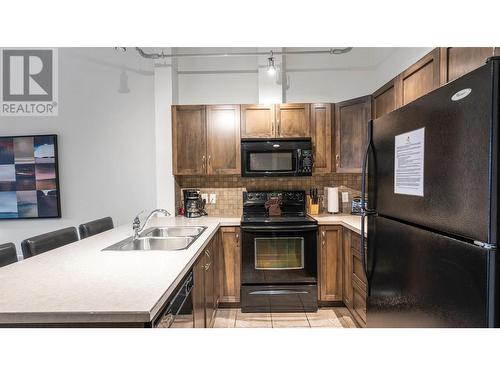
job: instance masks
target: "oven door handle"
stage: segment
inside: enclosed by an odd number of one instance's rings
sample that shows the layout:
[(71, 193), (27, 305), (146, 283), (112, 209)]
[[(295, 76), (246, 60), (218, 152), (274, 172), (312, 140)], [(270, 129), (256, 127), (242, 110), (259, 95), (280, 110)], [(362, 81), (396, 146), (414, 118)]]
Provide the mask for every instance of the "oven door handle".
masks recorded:
[(298, 290), (262, 290), (258, 291), (254, 291), (249, 293), (251, 295), (284, 295), (303, 294), (309, 294), (309, 292), (308, 291)]
[(314, 230), (318, 230), (318, 225), (313, 224), (311, 225), (302, 225), (298, 227), (284, 226), (264, 226), (266, 227), (258, 226), (241, 226), (241, 230), (245, 231), (260, 232), (283, 231), (284, 232), (302, 232)]

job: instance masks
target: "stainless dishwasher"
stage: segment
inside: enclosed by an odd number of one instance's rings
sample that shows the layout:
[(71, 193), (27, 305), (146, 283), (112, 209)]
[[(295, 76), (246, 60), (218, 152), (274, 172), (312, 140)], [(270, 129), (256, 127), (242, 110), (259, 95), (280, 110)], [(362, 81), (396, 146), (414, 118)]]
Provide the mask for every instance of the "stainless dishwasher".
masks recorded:
[(191, 271), (184, 280), (174, 296), (166, 305), (162, 311), (155, 320), (153, 324), (153, 328), (193, 328), (194, 324), (193, 303), (192, 299), (193, 279), (193, 275)]

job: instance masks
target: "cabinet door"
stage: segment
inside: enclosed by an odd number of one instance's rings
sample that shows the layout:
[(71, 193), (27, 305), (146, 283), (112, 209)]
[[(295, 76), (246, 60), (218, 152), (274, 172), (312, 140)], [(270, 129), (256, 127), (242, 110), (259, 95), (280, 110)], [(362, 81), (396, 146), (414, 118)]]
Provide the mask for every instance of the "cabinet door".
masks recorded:
[(275, 136), (275, 105), (241, 105), (241, 138), (267, 138)]
[(336, 104), (335, 121), (335, 166), (336, 172), (343, 173), (361, 173), (362, 157), (364, 150), (367, 137), (368, 123), (371, 117), (371, 96), (365, 96)]
[(363, 328), (366, 324), (366, 295), (367, 297), (366, 287), (359, 284), (353, 279), (353, 293), (352, 310), (352, 314), (358, 324)]
[(213, 262), (214, 272), (215, 296), (215, 308), (217, 309), (219, 305), (222, 294), (222, 269), (223, 271), (222, 262), (222, 249), (221, 234), (219, 230), (214, 237), (213, 242), (213, 254), (214, 258)]
[(399, 84), (399, 92), (397, 96), (398, 101), (397, 105), (400, 106), (405, 105), (418, 98), (439, 87), (440, 78), (439, 77), (440, 72), (439, 49), (435, 49), (411, 66), (398, 76)]
[(479, 67), (485, 63), (487, 58), (492, 56), (499, 52), (499, 49), (492, 47), (444, 47), (440, 49), (440, 67), (441, 71), (440, 76), (441, 85), (445, 84)]
[(205, 328), (205, 290), (204, 285), (205, 263), (205, 256), (201, 255), (195, 263), (193, 267), (193, 287), (192, 294), (193, 302), (194, 324), (194, 328)]
[(363, 264), (361, 250), (361, 237), (357, 233), (351, 232), (351, 257), (352, 273), (352, 277), (358, 284), (366, 289), (367, 282), (365, 273), (363, 268)]
[(205, 255), (205, 274), (204, 279), (205, 285), (205, 307), (206, 327), (212, 327), (214, 321), (216, 309), (215, 288), (214, 261), (215, 259), (213, 249), (213, 241), (207, 245), (204, 251)]
[(285, 104), (276, 104), (276, 111), (277, 127), (276, 134), (277, 136), (286, 138), (293, 137), (311, 137), (310, 124), (310, 115), (309, 113), (310, 109), (309, 104), (301, 104), (287, 103)]
[(318, 263), (320, 287), (319, 288), (320, 294), (319, 299), (322, 301), (342, 301), (342, 227), (338, 226), (322, 226), (319, 231), (320, 239), (320, 255)]
[(207, 174), (213, 175), (240, 174), (241, 169), (240, 136), (240, 105), (213, 105), (207, 107)]
[(343, 229), (343, 266), (343, 300), (345, 305), (350, 309), (352, 308), (352, 281), (351, 283), (352, 275), (351, 242), (351, 231), (347, 229)]
[(173, 106), (172, 111), (172, 127), (173, 149), (173, 170), (175, 175), (202, 175), (206, 173), (206, 129), (205, 106), (191, 105), (189, 106)]
[(220, 229), (221, 233), (221, 240), (222, 244), (221, 249), (222, 261), (221, 263), (222, 269), (220, 273), (221, 281), (221, 294), (220, 301), (226, 303), (240, 303), (240, 283), (241, 263), (240, 240), (240, 227), (223, 227)]
[(395, 81), (394, 79), (389, 82), (376, 91), (372, 96), (372, 109), (373, 119), (378, 118), (392, 111), (397, 108), (396, 103), (396, 94)]
[(330, 173), (331, 169), (332, 147), (331, 149), (332, 139), (332, 129), (331, 104), (310, 104), (311, 118), (311, 131), (314, 156), (314, 167), (313, 172), (318, 173)]

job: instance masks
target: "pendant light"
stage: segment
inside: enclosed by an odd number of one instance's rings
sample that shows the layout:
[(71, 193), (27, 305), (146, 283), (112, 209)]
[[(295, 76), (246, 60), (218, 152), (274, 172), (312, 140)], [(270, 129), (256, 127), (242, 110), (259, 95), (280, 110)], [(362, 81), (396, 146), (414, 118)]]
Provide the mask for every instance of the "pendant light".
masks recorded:
[(271, 75), (275, 75), (276, 71), (275, 63), (273, 55), (273, 54), (272, 50), (270, 53), (270, 57), (268, 59), (268, 74)]

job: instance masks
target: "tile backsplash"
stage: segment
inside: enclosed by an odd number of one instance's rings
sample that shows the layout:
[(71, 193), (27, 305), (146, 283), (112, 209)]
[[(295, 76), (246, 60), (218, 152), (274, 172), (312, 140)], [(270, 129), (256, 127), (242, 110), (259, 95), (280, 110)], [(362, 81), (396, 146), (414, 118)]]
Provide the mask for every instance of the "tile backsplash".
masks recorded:
[[(313, 187), (318, 188), (320, 197), (320, 201), (323, 201), (324, 187), (331, 186), (336, 186), (343, 187), (339, 190), (348, 191), (350, 197), (358, 194), (361, 187), (361, 174), (330, 174), (328, 175), (319, 175), (308, 177), (294, 177), (284, 178), (280, 177), (262, 178), (247, 178), (239, 176), (175, 176), (176, 186), (175, 192), (176, 196), (176, 213), (182, 205), (182, 198), (181, 189), (186, 188), (197, 188), (203, 193), (211, 194), (216, 193), (216, 203), (212, 204), (206, 203), (206, 209), (209, 216), (232, 217), (238, 217), (242, 215), (242, 192), (246, 190), (305, 190), (306, 192)], [(320, 205), (321, 209), (325, 208)]]

